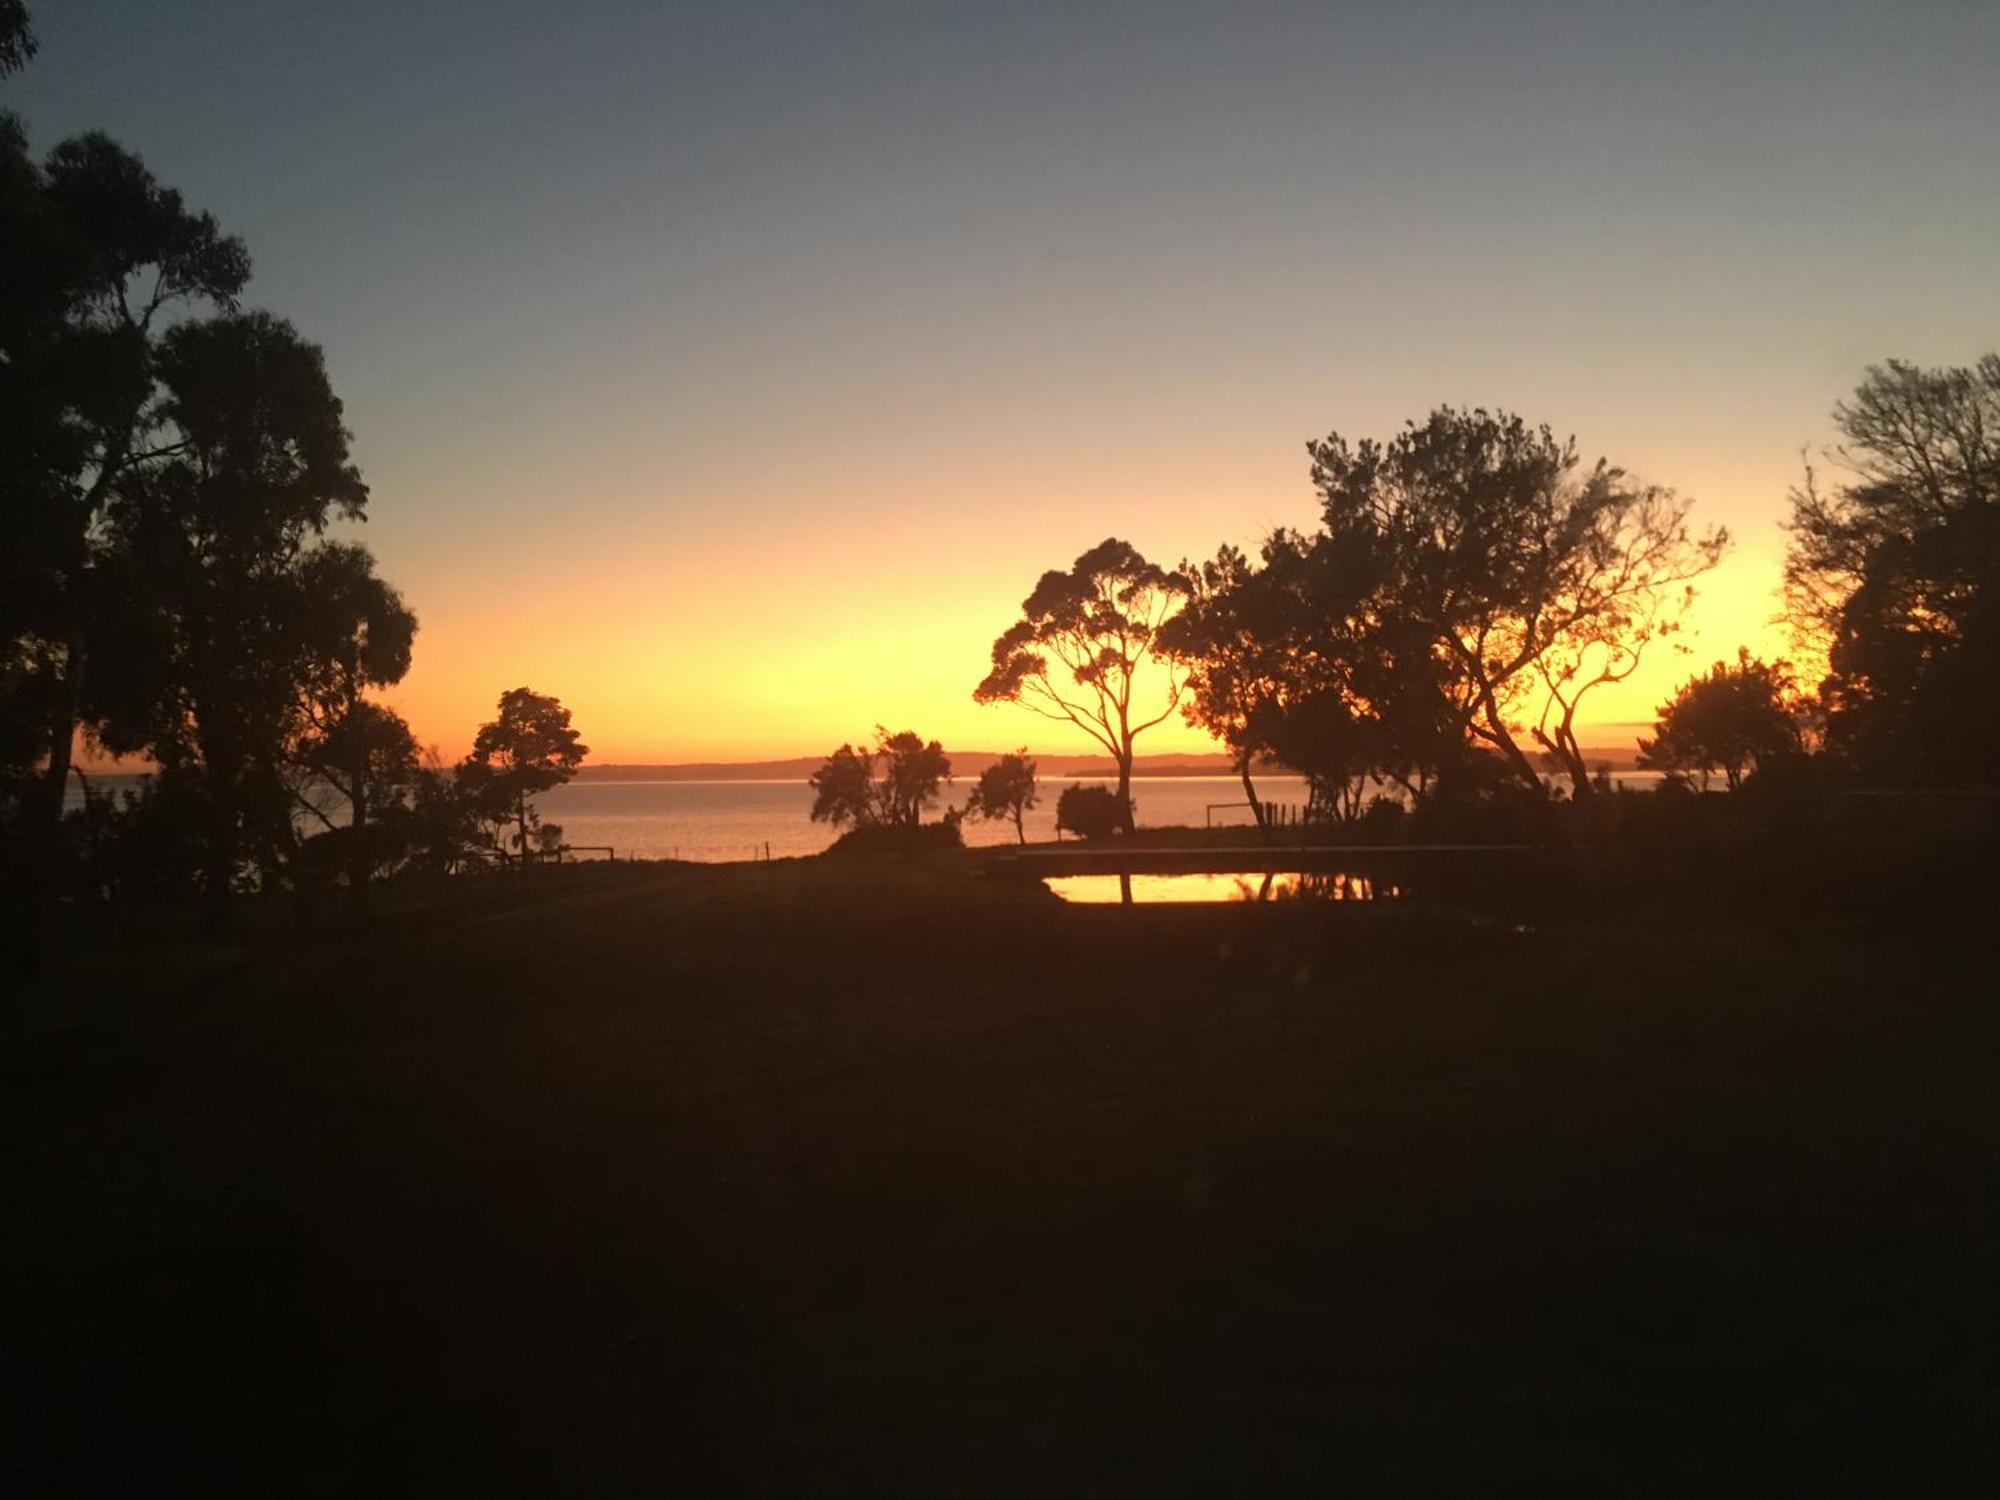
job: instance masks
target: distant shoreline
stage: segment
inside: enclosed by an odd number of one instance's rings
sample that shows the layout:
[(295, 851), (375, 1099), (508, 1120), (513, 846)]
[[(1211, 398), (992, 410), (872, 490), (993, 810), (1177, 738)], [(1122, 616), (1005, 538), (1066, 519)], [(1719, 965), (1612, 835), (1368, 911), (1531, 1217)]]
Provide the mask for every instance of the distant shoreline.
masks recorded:
[[(804, 782), (821, 766), (823, 757), (797, 757), (782, 760), (653, 764), (587, 764), (576, 770), (576, 782)], [(1138, 756), (1133, 769), (1136, 778), (1235, 777), (1232, 758), (1221, 754)], [(1038, 777), (1043, 781), (1114, 778), (1117, 770), (1109, 761), (1044, 755), (1038, 755)], [(1636, 754), (1632, 749), (1585, 747), (1585, 757), (1594, 770), (1600, 763), (1621, 774), (1635, 769)], [(997, 752), (949, 752), (955, 780), (974, 778), (1000, 757)], [(153, 773), (150, 764), (128, 764), (78, 767), (91, 778), (135, 778)], [(1253, 778), (1294, 775), (1277, 764), (1253, 767)]]
[[(802, 757), (782, 761), (667, 764), (587, 764), (576, 771), (577, 782), (805, 781), (823, 764), (821, 757)], [(1135, 778), (1235, 777), (1236, 773), (1232, 759), (1219, 755), (1137, 757), (1133, 771)], [(1039, 755), (1038, 776), (1043, 782), (1075, 778), (1115, 778), (1117, 768), (1108, 761), (1075, 760)], [(975, 777), (1000, 757), (994, 752), (948, 752), (955, 780)], [(1585, 758), (1593, 769), (1603, 764), (1615, 773), (1635, 770), (1636, 754), (1631, 750), (1585, 748)], [(1253, 766), (1253, 778), (1296, 774), (1279, 765)]]

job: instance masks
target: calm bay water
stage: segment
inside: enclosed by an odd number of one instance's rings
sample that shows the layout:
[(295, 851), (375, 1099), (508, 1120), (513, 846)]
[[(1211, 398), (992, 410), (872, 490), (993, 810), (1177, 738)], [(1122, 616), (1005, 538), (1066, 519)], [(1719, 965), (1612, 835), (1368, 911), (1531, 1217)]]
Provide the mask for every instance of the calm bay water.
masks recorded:
[[(544, 822), (559, 825), (568, 845), (614, 849), (616, 857), (721, 862), (819, 853), (832, 843), (836, 831), (808, 819), (814, 793), (803, 781), (624, 781), (583, 779), (555, 789), (534, 799)], [(1240, 782), (1231, 775), (1134, 778), (1136, 817), (1142, 826), (1246, 825), (1251, 821)], [(1039, 805), (1029, 811), (1024, 823), (1029, 841), (1055, 839), (1055, 803), (1062, 787), (1077, 783), (1111, 785), (1109, 779), (1053, 778), (1041, 787)], [(1257, 778), (1258, 796), (1268, 801), (1302, 807), (1307, 797), (1302, 779), (1268, 774)], [(1015, 842), (1012, 823), (965, 822), (965, 841), (980, 846)], [(108, 775), (92, 778), (100, 794), (136, 786), (136, 776)], [(964, 802), (970, 781), (946, 788), (949, 804)], [(1623, 773), (1617, 780), (1650, 783), (1649, 773)], [(80, 805), (81, 793), (72, 782), (69, 805)], [(339, 822), (342, 813), (335, 798), (329, 812)], [(579, 853), (578, 858), (603, 857), (601, 852)]]
[[(714, 862), (762, 857), (767, 842), (772, 858), (820, 853), (833, 841), (836, 831), (808, 819), (814, 793), (805, 783), (790, 781), (581, 781), (558, 788), (536, 799), (543, 820), (560, 825), (569, 845), (611, 845), (620, 858), (673, 858)], [(1249, 823), (1240, 782), (1231, 776), (1134, 778), (1137, 819), (1143, 825), (1201, 825), (1211, 816), (1216, 823)], [(1113, 785), (1088, 778), (1065, 778), (1042, 786), (1039, 805), (1028, 812), (1024, 825), (1029, 841), (1055, 838), (1055, 802), (1061, 788), (1075, 783)], [(1013, 824), (967, 821), (962, 828), (968, 844), (988, 845), (1015, 842)], [(1304, 804), (1304, 783), (1293, 777), (1258, 778), (1260, 798)], [(969, 787), (958, 785), (945, 789), (951, 803), (963, 803)]]
[[(832, 844), (837, 831), (809, 820), (813, 791), (804, 781), (597, 780), (585, 778), (554, 789), (532, 799), (544, 822), (561, 826), (567, 844), (615, 849), (616, 857), (721, 862), (762, 858), (811, 855)], [(1141, 825), (1202, 825), (1212, 811), (1215, 824), (1250, 822), (1240, 782), (1232, 776), (1134, 778), (1135, 807)], [(1062, 787), (1077, 783), (1113, 786), (1113, 781), (1085, 777), (1052, 779), (1041, 787), (1039, 805), (1029, 810), (1023, 823), (1029, 841), (1055, 839), (1055, 801)], [(1301, 779), (1272, 775), (1257, 779), (1260, 798), (1303, 805), (1306, 793)], [(1013, 823), (965, 822), (965, 841), (978, 846), (1015, 842)], [(115, 797), (140, 785), (138, 775), (111, 773), (90, 778), (95, 795)], [(947, 787), (938, 808), (965, 802), (970, 779)], [(340, 798), (329, 795), (324, 802), (333, 823), (345, 821)], [(82, 789), (72, 781), (65, 800), (71, 809), (82, 806)], [(302, 832), (319, 826), (301, 816)]]
[[(766, 843), (773, 858), (819, 853), (834, 841), (835, 831), (808, 819), (814, 793), (803, 781), (579, 781), (548, 792), (536, 800), (543, 819), (561, 826), (570, 845), (607, 845), (621, 858), (669, 858), (713, 862), (762, 858)], [(1226, 775), (1133, 778), (1136, 819), (1141, 826), (1249, 825), (1251, 818), (1239, 779)], [(1062, 788), (1075, 783), (1114, 785), (1110, 780), (1068, 777), (1043, 782), (1039, 803), (1024, 819), (1028, 841), (1055, 839), (1055, 802)], [(1302, 778), (1262, 774), (1255, 782), (1260, 799), (1303, 809), (1308, 794)], [(962, 826), (966, 843), (977, 846), (1013, 843), (1016, 836), (1012, 824), (968, 821)], [(947, 802), (962, 805), (969, 791), (969, 781), (945, 788)], [(1617, 781), (1651, 786), (1654, 773), (1619, 773)]]

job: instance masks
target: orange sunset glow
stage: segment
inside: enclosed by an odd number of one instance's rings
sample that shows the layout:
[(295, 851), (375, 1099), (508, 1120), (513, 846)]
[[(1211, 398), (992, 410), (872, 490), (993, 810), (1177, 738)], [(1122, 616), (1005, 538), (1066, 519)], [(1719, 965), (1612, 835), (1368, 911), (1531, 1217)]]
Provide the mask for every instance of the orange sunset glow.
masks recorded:
[[(1890, 37), (1859, 11), (1799, 55), (1780, 28), (1707, 73), (1682, 69), (1694, 21), (1661, 12), (1633, 38), (1606, 19), (1544, 18), (1519, 35), (1472, 7), (1449, 28), (1382, 14), (1242, 31), (1192, 17), (1162, 31), (1080, 16), (1053, 50), (993, 17), (959, 34), (860, 15), (786, 25), (749, 15), (663, 18), (622, 39), (580, 30), (523, 77), (498, 41), (471, 36), (448, 75), (417, 70), (329, 17), (299, 36), (262, 26), (232, 54), (147, 17), (19, 82), (23, 111), (48, 138), (87, 122), (147, 138), (150, 159), (257, 247), (258, 291), (321, 339), (372, 496), (363, 537), (422, 621), (412, 672), (386, 695), (423, 743), (455, 757), (500, 689), (531, 682), (572, 704), (598, 763), (812, 755), (885, 722), (968, 747), (1066, 746), (1016, 711), (971, 704), (989, 645), (1041, 572), (1114, 535), (1167, 566), (1315, 518), (1302, 445), (1328, 431), (1385, 437), (1442, 403), (1510, 409), (1697, 503), (1693, 519), (1735, 535), (1679, 643), (1586, 704), (1593, 737), (1624, 743), (1687, 672), (1743, 647), (1773, 656), (1786, 498), (1863, 365), (1886, 354), (1948, 362), (1995, 309), (1989, 276), (1992, 196), (1926, 187), (1991, 174), (1970, 92), (1932, 86), (1905, 109), (1846, 87), (1856, 59), (1880, 52), (1894, 77), (1966, 69), (1980, 49)], [(332, 83), (285, 104), (238, 86), (258, 58), (281, 70), (309, 52)], [(366, 168), (371, 211), (329, 223), (310, 185), (359, 183), (356, 152), (394, 137)], [(164, 52), (215, 110), (180, 111), (134, 72)], [(1544, 52), (1558, 41), (1579, 60), (1565, 89), (1547, 88)], [(1153, 731), (1151, 751), (1205, 749), (1203, 735), (1178, 723)], [(211, 150), (215, 135), (286, 143), (256, 159)], [(1339, 56), (1340, 87), (1310, 58)]]
[[(787, 543), (718, 527), (693, 543), (655, 531), (592, 552), (587, 562), (525, 564), (535, 583), (524, 600), (475, 587), (421, 612), (424, 648), (409, 677), (383, 695), (448, 759), (462, 754), (497, 691), (516, 682), (557, 685), (589, 732), (592, 762), (618, 764), (774, 759), (814, 753), (869, 733), (874, 725), (915, 726), (959, 749), (999, 749), (1022, 743), (1057, 753), (1089, 755), (1090, 742), (1010, 705), (976, 706), (970, 697), (991, 645), (1039, 574), (1115, 533), (1170, 561), (1208, 556), (1225, 540), (1253, 547), (1264, 529), (1314, 520), (1297, 442), (1276, 460), (1244, 464), (1270, 477), (1260, 488), (1216, 476), (1196, 492), (1144, 485), (1108, 473), (1076, 494), (1027, 482), (955, 501), (966, 513), (1006, 518), (1004, 526), (960, 532), (921, 520), (922, 480), (908, 479), (913, 498), (878, 527)], [(1697, 585), (1697, 602), (1680, 637), (1654, 645), (1638, 673), (1587, 698), (1590, 744), (1629, 751), (1634, 733), (1681, 679), (1741, 646), (1779, 657), (1790, 648), (1778, 616), (1781, 548), (1775, 525), (1794, 454), (1779, 453), (1761, 474), (1718, 483), (1695, 517), (1749, 516), (1724, 564)], [(1215, 751), (1218, 743), (1177, 716), (1147, 734), (1147, 754)], [(1233, 532), (1214, 521), (1229, 510), (1244, 518)], [(950, 465), (939, 460), (936, 484), (950, 483)], [(369, 526), (377, 545), (389, 527)], [(826, 504), (863, 504), (856, 494)], [(548, 615), (535, 601), (561, 601)]]

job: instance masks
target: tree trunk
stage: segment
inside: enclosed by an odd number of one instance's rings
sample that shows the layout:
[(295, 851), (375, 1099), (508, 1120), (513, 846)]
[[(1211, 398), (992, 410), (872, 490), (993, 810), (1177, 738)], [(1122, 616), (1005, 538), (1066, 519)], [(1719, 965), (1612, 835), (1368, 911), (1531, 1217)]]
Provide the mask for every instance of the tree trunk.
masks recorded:
[[(48, 725), (49, 763), (28, 804), (16, 898), (12, 903), (14, 965), (25, 973), (39, 972), (44, 960), (53, 858), (73, 756), (74, 740), (81, 717), (83, 673), (86, 659), (83, 624), (74, 620), (65, 634), (63, 671), (51, 699)], [(136, 405), (125, 413), (123, 436), (107, 446), (95, 478), (76, 513), (77, 526), (70, 539), (76, 568), (88, 577), (90, 527), (114, 482), (129, 460), (140, 409)], [(71, 612), (81, 607), (76, 597), (70, 598)], [(73, 592), (79, 585), (72, 576), (69, 586)]]
[(1548, 751), (1555, 756), (1572, 782), (1572, 801), (1581, 803), (1595, 794), (1590, 782), (1588, 766), (1573, 730), (1574, 704), (1567, 707), (1553, 737), (1538, 730), (1537, 737)]
[(1017, 839), (1021, 846), (1025, 846), (1024, 818), (1024, 809), (1021, 803), (1016, 803), (1014, 809), (1014, 819), (1017, 831)]
[(369, 751), (365, 727), (358, 722), (360, 703), (360, 665), (352, 654), (346, 665), (345, 725), (350, 740), (349, 791), (351, 812), (348, 851), (348, 879), (352, 909), (360, 912), (369, 904), (373, 862), (367, 852)]
[(240, 794), (241, 769), (230, 756), (219, 757), (204, 751), (206, 778), (209, 784), (209, 800), (207, 838), (203, 856), (202, 927), (211, 934), (226, 931), (230, 925), (230, 887), (234, 871)]
[(1263, 841), (1267, 843), (1271, 841), (1272, 834), (1267, 819), (1265, 807), (1258, 798), (1251, 775), (1251, 754), (1244, 750), (1237, 758), (1238, 773)]
[(1119, 813), (1123, 830), (1129, 836), (1136, 831), (1131, 799), (1132, 752), (1128, 741), (1117, 761), (1119, 775), (1117, 792), (1119, 804)]
[(517, 812), (518, 846), (521, 870), (524, 875), (528, 864), (528, 851), (525, 810), (525, 792), (517, 792)]
[(348, 868), (350, 903), (356, 911), (365, 909), (369, 902), (372, 865), (366, 846), (366, 832), (368, 824), (368, 755), (364, 737), (357, 733), (354, 758), (350, 768), (350, 793), (351, 813)]
[(66, 646), (65, 668), (52, 699), (45, 731), (49, 740), (48, 764), (28, 801), (17, 897), (13, 902), (13, 967), (25, 974), (38, 973), (45, 960), (51, 888), (51, 869), (69, 775), (72, 769), (74, 740), (80, 710), (82, 654), (80, 632), (72, 631)]
[[(1477, 684), (1478, 704), (1486, 722), (1486, 738), (1499, 749), (1523, 779), (1523, 789), (1545, 794), (1539, 774), (1506, 727), (1493, 688), (1475, 671), (1474, 680)], [(1474, 660), (1461, 647), (1458, 655), (1470, 665), (1474, 665)]]
[(1513, 738), (1498, 721), (1497, 714), (1488, 721), (1495, 732), (1495, 742), (1523, 780), (1523, 790), (1529, 790), (1546, 795), (1540, 776), (1532, 763)]

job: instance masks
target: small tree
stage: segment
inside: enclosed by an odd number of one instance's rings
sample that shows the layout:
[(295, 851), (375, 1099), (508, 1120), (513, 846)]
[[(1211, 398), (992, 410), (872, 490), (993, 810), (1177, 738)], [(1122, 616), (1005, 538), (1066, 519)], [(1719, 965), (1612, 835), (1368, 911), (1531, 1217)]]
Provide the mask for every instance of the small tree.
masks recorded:
[(1765, 663), (1740, 647), (1735, 666), (1718, 661), (1710, 672), (1687, 681), (1659, 711), (1655, 736), (1638, 740), (1638, 765), (1680, 775), (1697, 774), (1704, 788), (1713, 772), (1721, 771), (1731, 792), (1739, 788), (1745, 776), (1765, 757), (1801, 749), (1800, 721), (1795, 708), (1796, 689), (1786, 662)]
[(399, 833), (410, 864), (440, 873), (456, 873), (471, 851), (485, 846), (481, 811), (463, 765), (455, 772), (444, 765), (436, 750), (432, 748), (412, 774), (408, 804), (388, 809), (401, 825)]
[[(991, 670), (974, 691), (975, 702), (1016, 702), (1046, 717), (1076, 725), (1109, 753), (1117, 768), (1124, 827), (1132, 827), (1129, 805), (1134, 743), (1138, 735), (1174, 714), (1185, 680), (1178, 666), (1159, 646), (1159, 633), (1187, 596), (1187, 581), (1149, 562), (1125, 541), (1109, 539), (1078, 557), (1069, 572), (1047, 571), (1022, 606), (1022, 619), (994, 641)], [(1164, 671), (1164, 706), (1153, 714), (1135, 692), (1150, 660)]]
[(571, 725), (571, 713), (557, 698), (520, 687), (501, 694), (496, 719), (480, 727), (471, 756), (462, 768), (462, 778), (472, 786), (489, 821), (514, 821), (516, 843), (524, 869), (531, 853), (530, 830), (540, 822), (529, 803), (529, 796), (567, 782), (589, 751)]
[[(365, 904), (368, 885), (382, 859), (394, 850), (395, 840), (377, 830), (386, 813), (401, 809), (418, 776), (418, 749), (407, 723), (393, 710), (362, 699), (338, 714), (324, 730), (312, 729), (295, 744), (291, 753), (297, 775), (330, 786), (349, 803), (350, 817), (347, 826), (338, 831), (353, 903)], [(294, 799), (331, 832), (336, 830), (317, 801), (295, 786)]]
[(938, 740), (926, 742), (911, 730), (892, 734), (878, 725), (876, 745), (870, 750), (843, 743), (808, 780), (816, 792), (810, 820), (828, 822), (835, 826), (916, 828), (923, 811), (937, 800), (940, 785), (950, 779), (950, 763)]
[(815, 792), (815, 800), (809, 815), (812, 821), (829, 823), (836, 827), (869, 825), (875, 819), (872, 783), (874, 756), (872, 751), (858, 750), (851, 744), (843, 744), (831, 754), (808, 780)]
[(367, 836), (370, 815), (409, 782), (416, 768), (417, 746), (406, 724), (390, 710), (364, 699), (366, 689), (397, 683), (409, 669), (416, 619), (395, 589), (374, 575), (372, 558), (364, 548), (329, 542), (305, 554), (294, 571), (300, 620), (303, 685), (299, 704), (305, 727), (293, 757), (340, 792), (350, 804), (347, 874), (351, 900), (365, 905), (376, 843)]
[(1016, 828), (1018, 841), (1025, 845), (1024, 812), (1037, 804), (1036, 761), (1028, 757), (1024, 746), (1020, 751), (1003, 755), (981, 774), (970, 795), (966, 811), (988, 822), (1010, 818)]
[(1188, 673), (1182, 710), (1186, 720), (1227, 745), (1256, 823), (1264, 829), (1267, 815), (1251, 775), (1256, 755), (1271, 751), (1259, 732), (1270, 724), (1305, 657), (1291, 639), (1286, 597), (1271, 569), (1257, 570), (1239, 549), (1225, 545), (1210, 563), (1181, 565), (1188, 595), (1184, 608), (1161, 630), (1160, 647), (1185, 665)]
[(937, 800), (940, 786), (951, 779), (950, 762), (936, 739), (926, 742), (910, 730), (888, 735), (878, 727), (878, 756), (882, 770), (876, 787), (879, 821), (887, 826), (911, 828), (918, 826), (923, 810)]

